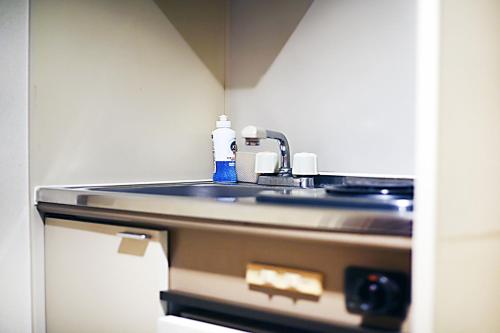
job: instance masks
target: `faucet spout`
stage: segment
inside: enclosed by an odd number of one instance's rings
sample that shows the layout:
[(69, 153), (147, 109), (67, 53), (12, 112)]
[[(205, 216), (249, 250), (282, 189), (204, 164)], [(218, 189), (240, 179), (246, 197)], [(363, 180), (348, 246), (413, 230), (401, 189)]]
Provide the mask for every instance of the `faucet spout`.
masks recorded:
[(290, 176), (292, 172), (290, 161), (290, 150), (288, 141), (286, 137), (283, 133), (276, 131), (271, 130), (267, 130), (267, 138), (276, 140), (279, 142), (281, 157), (281, 166), (278, 175), (283, 176)]
[(242, 131), (242, 136), (245, 140), (246, 145), (256, 146), (260, 144), (260, 139), (273, 139), (278, 141), (280, 150), (281, 158), (281, 165), (279, 170), (278, 175), (287, 177), (292, 175), (292, 171), (290, 161), (290, 150), (289, 146), (288, 141), (284, 133), (272, 130), (268, 130), (260, 128), (253, 126), (246, 126)]

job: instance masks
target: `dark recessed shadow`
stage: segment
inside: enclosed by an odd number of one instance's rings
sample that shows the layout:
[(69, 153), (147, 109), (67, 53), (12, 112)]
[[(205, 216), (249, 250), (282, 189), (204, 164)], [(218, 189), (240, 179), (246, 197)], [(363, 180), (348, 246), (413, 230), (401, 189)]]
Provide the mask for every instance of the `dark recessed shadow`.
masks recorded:
[(312, 4), (314, 0), (234, 0), (230, 2), (229, 33), (229, 49), (226, 70), (226, 88), (246, 88), (256, 86), (262, 76), (266, 73)]
[(226, 11), (228, 0), (154, 0), (164, 14), (200, 59), (220, 83), (224, 86), (225, 72), (225, 48), (226, 26)]
[(314, 0), (154, 0), (163, 13), (218, 81), (226, 88), (254, 87), (272, 64), (312, 4)]

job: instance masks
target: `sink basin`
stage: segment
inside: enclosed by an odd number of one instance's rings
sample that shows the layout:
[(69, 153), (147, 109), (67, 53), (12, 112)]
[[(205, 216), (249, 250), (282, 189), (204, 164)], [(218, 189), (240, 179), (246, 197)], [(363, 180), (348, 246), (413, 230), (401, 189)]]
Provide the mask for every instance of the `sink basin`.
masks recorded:
[(91, 188), (91, 190), (117, 192), (132, 193), (156, 195), (171, 196), (199, 197), (212, 198), (232, 198), (255, 197), (262, 191), (271, 189), (266, 186), (234, 184), (221, 184), (205, 183), (203, 184), (187, 184), (155, 185), (122, 186), (112, 187), (101, 187)]

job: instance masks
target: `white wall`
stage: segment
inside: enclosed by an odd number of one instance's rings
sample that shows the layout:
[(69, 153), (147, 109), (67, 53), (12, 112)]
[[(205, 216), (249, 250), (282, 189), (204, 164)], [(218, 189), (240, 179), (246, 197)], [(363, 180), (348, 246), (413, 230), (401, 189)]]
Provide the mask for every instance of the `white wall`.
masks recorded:
[(418, 0), (417, 58), (416, 121), (416, 183), (415, 204), (417, 208), (414, 213), (412, 257), (412, 314), (411, 331), (415, 333), (432, 333), (434, 325), (435, 305), (435, 250), (437, 193), (438, 127), (439, 105), (439, 82), (440, 26), (441, 22), (440, 1), (430, 0)]
[(1, 213), (0, 226), (0, 332), (31, 332), (30, 251), (29, 238), (29, 197), (28, 172), (28, 0), (0, 0), (0, 141), (0, 209)]
[[(224, 89), (218, 71), (217, 55), (224, 56), (224, 35), (219, 33), (224, 24), (225, 2), (212, 2), (217, 8), (206, 12), (205, 20), (200, 24), (205, 37), (213, 35), (212, 52), (204, 45), (200, 48), (192, 34), (201, 29), (184, 30), (186, 21), (192, 19), (190, 10), (183, 11), (181, 2), (143, 0), (33, 0), (31, 14), (31, 42), (30, 175), (32, 188), (43, 185), (87, 183), (102, 183), (210, 178), (213, 166), (210, 135), (217, 115), (224, 111)], [(43, 304), (43, 224), (34, 210), (32, 222), (35, 318), (36, 332), (44, 331)], [(180, 10), (172, 14), (172, 20), (161, 9)], [(201, 55), (209, 53), (209, 59), (204, 59)], [(206, 61), (215, 65), (207, 68)]]
[(321, 171), (410, 175), (414, 173), (414, 134), (415, 0), (377, 0), (368, 2), (364, 0), (258, 0), (252, 1), (232, 0), (230, 18), (226, 103), (236, 131), (249, 124), (285, 131), (289, 139), (293, 152), (308, 151), (319, 154), (319, 167)]
[(499, 0), (442, 0), (441, 14), (440, 101), (439, 105), (437, 190), (435, 270), (436, 274), (435, 327), (436, 332), (474, 332), (491, 333), (500, 332), (500, 204), (500, 4)]
[(497, 312), (500, 307), (500, 206), (500, 96), (500, 2), (496, 0), (421, 0), (419, 8), (420, 15), (419, 36), (418, 142), (417, 169), (417, 208), (414, 226), (413, 285), (413, 331), (429, 333), (500, 332), (500, 320)]

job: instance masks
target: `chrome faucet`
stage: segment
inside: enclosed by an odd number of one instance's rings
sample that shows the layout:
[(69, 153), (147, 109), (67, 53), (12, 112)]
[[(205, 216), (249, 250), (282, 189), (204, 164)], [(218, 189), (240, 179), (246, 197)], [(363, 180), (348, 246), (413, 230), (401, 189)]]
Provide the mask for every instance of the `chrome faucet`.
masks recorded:
[(249, 146), (256, 146), (260, 145), (260, 140), (265, 139), (274, 139), (278, 141), (281, 155), (281, 164), (278, 172), (278, 176), (287, 177), (292, 177), (292, 172), (290, 160), (290, 150), (287, 138), (283, 133), (276, 131), (268, 130), (254, 126), (247, 126), (241, 132), (242, 136), (245, 140), (245, 144)]
[(258, 177), (257, 183), (261, 185), (278, 186), (288, 186), (306, 188), (314, 187), (314, 177), (308, 176), (293, 176), (290, 160), (290, 150), (287, 138), (283, 133), (276, 131), (268, 130), (254, 126), (247, 126), (241, 131), (242, 136), (245, 140), (245, 144), (251, 146), (259, 146), (262, 139), (273, 139), (278, 141), (281, 155), (281, 164), (279, 169), (277, 175), (260, 174)]
[(314, 187), (314, 178), (309, 176), (293, 176), (290, 160), (290, 150), (287, 138), (283, 133), (276, 131), (268, 130), (254, 126), (247, 126), (241, 131), (242, 136), (245, 140), (245, 144), (251, 146), (259, 146), (262, 139), (273, 139), (278, 141), (281, 155), (281, 164), (279, 169), (277, 175), (272, 175), (262, 174), (258, 176), (257, 183), (261, 185), (280, 186), (287, 186), (307, 188)]

